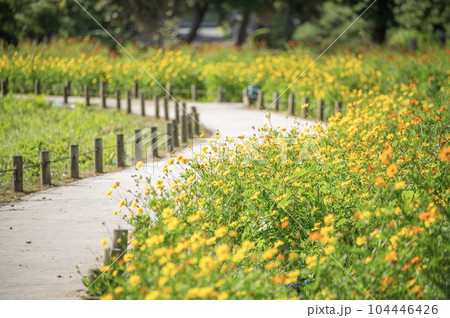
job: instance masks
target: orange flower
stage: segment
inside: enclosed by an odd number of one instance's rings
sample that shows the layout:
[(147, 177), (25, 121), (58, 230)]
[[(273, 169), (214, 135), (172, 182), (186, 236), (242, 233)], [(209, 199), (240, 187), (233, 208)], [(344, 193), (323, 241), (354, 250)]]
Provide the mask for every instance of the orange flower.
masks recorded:
[(428, 82), (430, 82), (434, 80), (434, 77), (430, 77), (428, 80)]
[(442, 121), (442, 117), (437, 117), (433, 119), (436, 121)]
[(375, 186), (381, 186), (386, 184), (386, 183), (383, 178), (382, 176), (377, 176), (376, 178), (375, 176), (374, 182)]
[(418, 116), (417, 115), (414, 119), (414, 122), (417, 123), (422, 119)]
[(405, 271), (410, 268), (411, 264), (409, 264), (405, 265), (402, 269), (402, 271)]
[(417, 299), (419, 299), (423, 293), (423, 290), (421, 289), (419, 289), (417, 293)]
[(324, 236), (319, 232), (311, 232), (310, 237), (309, 235), (309, 240), (312, 242), (319, 240)]
[(389, 178), (393, 177), (398, 171), (398, 167), (397, 167), (396, 163), (393, 163), (387, 168), (386, 173)]
[(384, 259), (382, 260), (385, 261), (389, 261), (393, 263), (395, 263), (397, 260), (397, 252), (394, 250), (388, 252), (387, 253)]
[(383, 285), (391, 283), (394, 279), (394, 277), (387, 277), (383, 279), (381, 283), (381, 285)]
[(439, 157), (442, 161), (450, 162), (450, 146), (445, 146), (440, 150)]
[(279, 275), (272, 277), (271, 279), (274, 284), (279, 284), (283, 283), (286, 279), (286, 277), (284, 276), (277, 276)]
[(379, 158), (382, 163), (387, 164), (388, 164), (390, 159), (392, 158), (393, 154), (391, 149), (387, 149), (383, 150)]
[(282, 221), (281, 228), (284, 229), (291, 223), (287, 220), (283, 222)]
[(417, 85), (415, 83), (411, 83), (409, 86), (409, 88), (413, 88)]

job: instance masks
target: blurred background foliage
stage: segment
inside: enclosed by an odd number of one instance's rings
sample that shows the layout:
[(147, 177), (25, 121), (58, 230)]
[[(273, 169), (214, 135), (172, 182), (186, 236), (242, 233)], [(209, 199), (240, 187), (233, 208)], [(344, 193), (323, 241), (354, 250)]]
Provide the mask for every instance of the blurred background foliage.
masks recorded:
[[(282, 48), (292, 41), (323, 47), (328, 45), (335, 39), (372, 3), (371, 7), (339, 40), (339, 44), (352, 47), (371, 44), (406, 45), (409, 39), (416, 39), (420, 45), (441, 43), (442, 47), (449, 32), (450, 8), (446, 0), (377, 0), (372, 4), (373, 0), (242, 0), (106, 0), (0, 0), (0, 38), (5, 42), (15, 44), (24, 39), (31, 39), (39, 42), (48, 40), (53, 37), (98, 37), (115, 46), (101, 27), (79, 6), (81, 5), (104, 27), (118, 40), (139, 42), (145, 45), (165, 47), (175, 45), (182, 41), (189, 43), (201, 40), (218, 40), (227, 41), (239, 46), (246, 42), (261, 43), (271, 47)], [(207, 27), (222, 31), (220, 38), (207, 38), (199, 36), (199, 29)], [(179, 32), (184, 28), (186, 33)]]

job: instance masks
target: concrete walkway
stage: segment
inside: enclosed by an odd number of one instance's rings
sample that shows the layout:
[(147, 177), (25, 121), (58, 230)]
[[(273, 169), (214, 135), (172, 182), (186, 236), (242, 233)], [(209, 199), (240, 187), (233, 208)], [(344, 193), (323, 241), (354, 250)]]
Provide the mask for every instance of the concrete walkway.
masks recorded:
[[(111, 241), (112, 231), (118, 227), (130, 228), (118, 215), (113, 217), (113, 211), (119, 208), (117, 203), (120, 198), (117, 193), (107, 198), (106, 193), (116, 181), (120, 181), (123, 196), (127, 189), (136, 189), (132, 176), (136, 171), (133, 167), (120, 172), (102, 175), (77, 181), (67, 185), (24, 196), (20, 202), (6, 204), (0, 207), (0, 299), (76, 299), (85, 292), (77, 267), (84, 276), (89, 268), (102, 267), (103, 250), (99, 242), (105, 237)], [(268, 122), (261, 111), (248, 109), (237, 103), (212, 103), (188, 102), (187, 106), (195, 105), (200, 115), (200, 124), (214, 132), (218, 129), (223, 136), (235, 137), (243, 134), (247, 136), (253, 134), (252, 126), (257, 128)], [(294, 120), (281, 113), (272, 113), (271, 121), (273, 126), (291, 127)], [(149, 163), (143, 168), (146, 173), (156, 173), (151, 179), (158, 180), (158, 174), (168, 157), (157, 163)], [(139, 100), (133, 100), (132, 112), (138, 113), (140, 109)], [(154, 114), (154, 106), (148, 100), (146, 113), (151, 116)], [(192, 156), (193, 149), (186, 149), (181, 153), (185, 156)], [(68, 102), (83, 101), (83, 99), (72, 97)], [(174, 106), (170, 103), (171, 118), (174, 118)], [(108, 106), (115, 105), (115, 100), (107, 99)], [(62, 101), (61, 97), (48, 97), (49, 99)], [(313, 122), (302, 121), (302, 125), (308, 125)], [(94, 97), (91, 103), (99, 103)]]

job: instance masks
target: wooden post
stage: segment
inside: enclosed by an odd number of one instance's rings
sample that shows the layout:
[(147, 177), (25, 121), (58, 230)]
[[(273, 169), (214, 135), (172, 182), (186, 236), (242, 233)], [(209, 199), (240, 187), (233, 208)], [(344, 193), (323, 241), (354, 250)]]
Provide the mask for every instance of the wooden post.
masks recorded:
[(182, 112), (181, 110), (182, 115), (187, 115), (188, 113), (187, 106), (185, 102), (183, 102), (182, 105)]
[(172, 139), (173, 137), (173, 145), (174, 147), (178, 147), (180, 146), (179, 141), (178, 124), (177, 120), (172, 120), (172, 128), (173, 134)]
[(154, 96), (155, 112), (155, 116), (156, 118), (160, 118), (159, 100), (159, 96), (157, 95)]
[(197, 101), (197, 88), (195, 84), (192, 84), (191, 87), (191, 98), (193, 101)]
[(302, 105), (309, 104), (309, 98), (306, 96), (304, 96), (302, 100), (301, 117), (306, 119), (308, 115), (308, 107), (305, 107)]
[(164, 106), (164, 112), (165, 120), (169, 120), (169, 113), (168, 102), (168, 98), (166, 97), (165, 96), (163, 100)]
[(90, 90), (88, 85), (86, 85), (84, 86), (84, 90), (85, 100), (86, 106), (89, 106), (90, 104)]
[(279, 94), (278, 92), (274, 92), (273, 99), (273, 103), (275, 107), (275, 111), (279, 111)]
[(118, 90), (116, 92), (116, 100), (117, 110), (119, 110), (120, 112), (121, 106), (121, 92), (122, 91)]
[(117, 167), (125, 167), (124, 152), (124, 135), (122, 134), (117, 134), (116, 137), (116, 155)]
[(2, 97), (5, 97), (8, 93), (8, 78), (6, 78), (1, 81), (2, 95)]
[(112, 248), (111, 255), (114, 260), (119, 260), (127, 249), (128, 245), (128, 230), (122, 230), (118, 229), (113, 231)]
[(290, 93), (288, 97), (288, 114), (295, 115), (295, 97), (294, 93)]
[(13, 170), (14, 168), (13, 175), (13, 190), (16, 192), (23, 192), (23, 165), (22, 156), (13, 156), (12, 160), (13, 162)]
[(65, 84), (65, 85), (67, 88), (67, 94), (70, 95), (71, 85), (71, 83), (68, 79)]
[(218, 87), (217, 98), (217, 102), (223, 102), (224, 100), (224, 91), (222, 86), (220, 86)]
[(95, 169), (95, 173), (103, 173), (103, 155), (102, 138), (95, 138), (95, 148), (94, 159), (95, 163), (94, 167)]
[(243, 88), (242, 95), (242, 101), (244, 106), (250, 106), (250, 102), (248, 92), (248, 88)]
[(200, 134), (200, 130), (199, 117), (199, 113), (195, 112), (197, 113), (194, 113), (194, 117), (195, 123), (194, 122), (195, 129), (195, 133), (198, 137)]
[(68, 103), (68, 89), (67, 85), (64, 85), (63, 90), (63, 103), (66, 104)]
[(318, 102), (318, 118), (317, 116), (318, 121), (324, 121), (324, 102), (321, 98)]
[(100, 84), (100, 91), (99, 91), (101, 107), (102, 109), (106, 108), (106, 93), (105, 82), (101, 81)]
[(145, 116), (145, 97), (144, 93), (141, 93), (140, 97), (141, 107), (141, 115), (144, 116)]
[(134, 84), (134, 97), (137, 98), (139, 97), (139, 85), (137, 81), (135, 81)]
[(157, 127), (156, 126), (152, 126), (151, 129), (151, 142), (152, 154), (153, 158), (157, 158), (158, 156), (157, 139), (158, 135), (157, 131)]
[(73, 179), (78, 179), (79, 177), (79, 150), (78, 145), (71, 145), (70, 148), (70, 177)]
[(166, 97), (172, 97), (172, 85), (171, 83), (167, 83), (166, 86)]
[(264, 94), (262, 90), (260, 90), (258, 91), (257, 100), (257, 107), (261, 109), (265, 108), (264, 107)]
[(341, 112), (341, 102), (336, 100), (335, 103), (335, 114), (338, 114), (336, 113)]
[(50, 185), (51, 183), (51, 179), (50, 160), (50, 151), (42, 151), (41, 154), (41, 184), (44, 185)]
[(173, 138), (172, 140), (173, 135), (172, 122), (171, 124), (170, 122), (166, 124), (166, 150), (167, 154), (171, 154), (173, 150)]
[(131, 99), (132, 95), (130, 90), (127, 90), (127, 114), (131, 114), (132, 110), (131, 109)]
[(35, 82), (35, 94), (37, 95), (41, 94), (40, 84), (40, 80), (38, 79), (36, 79)]
[(187, 141), (187, 120), (186, 115), (182, 115), (181, 122), (181, 135), (182, 143), (186, 143)]
[(193, 114), (187, 114), (186, 118), (187, 120), (187, 126), (188, 138), (191, 139), (193, 138)]
[(136, 130), (134, 131), (135, 145), (135, 163), (142, 161), (142, 135), (141, 130)]
[(180, 120), (179, 109), (179, 101), (177, 100), (175, 100), (175, 118), (178, 122)]

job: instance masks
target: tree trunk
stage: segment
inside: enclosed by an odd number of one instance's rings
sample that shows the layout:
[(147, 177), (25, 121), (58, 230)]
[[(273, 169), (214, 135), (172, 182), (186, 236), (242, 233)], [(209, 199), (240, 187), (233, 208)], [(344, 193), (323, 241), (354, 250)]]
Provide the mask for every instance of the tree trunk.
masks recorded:
[(291, 14), (293, 8), (292, 7), (292, 1), (290, 0), (285, 0), (284, 3), (284, 37), (286, 42), (290, 41), (292, 37), (293, 31), (292, 19)]
[(237, 46), (241, 46), (245, 41), (247, 34), (247, 28), (250, 18), (250, 11), (246, 11), (246, 9), (242, 14), (242, 20), (239, 27), (237, 39), (235, 45)]
[(194, 8), (194, 18), (192, 26), (189, 33), (186, 38), (186, 43), (191, 43), (196, 37), (198, 30), (206, 12), (208, 8), (208, 2), (205, 2), (201, 4), (199, 3), (195, 3)]

